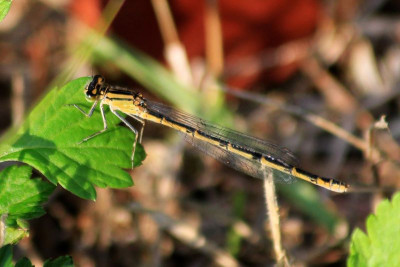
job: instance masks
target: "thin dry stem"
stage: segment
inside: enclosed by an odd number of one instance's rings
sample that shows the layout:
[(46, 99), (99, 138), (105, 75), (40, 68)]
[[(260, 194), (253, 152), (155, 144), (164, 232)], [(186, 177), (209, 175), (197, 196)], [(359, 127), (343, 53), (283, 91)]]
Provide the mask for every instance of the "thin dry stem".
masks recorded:
[(222, 35), (221, 22), (218, 10), (218, 1), (214, 0), (206, 0), (205, 19), (205, 29), (206, 39), (205, 37), (206, 45), (206, 54), (208, 66), (215, 77), (219, 77), (223, 70), (223, 60), (223, 44)]
[(24, 78), (22, 73), (17, 71), (12, 76), (12, 102), (11, 100), (12, 108), (12, 122), (14, 126), (19, 125), (22, 123), (24, 117), (26, 105), (26, 88), (24, 82)]
[[(363, 121), (367, 121), (368, 124), (372, 124), (373, 120), (373, 116), (369, 112), (369, 111), (359, 106), (357, 101), (341, 83), (336, 79), (314, 58), (311, 57), (303, 62), (302, 69), (303, 71), (320, 90), (324, 95), (329, 104), (329, 106), (335, 108), (336, 111), (346, 114), (351, 114), (357, 111), (359, 117), (364, 117)], [(366, 155), (367, 159), (375, 159), (378, 161), (389, 158), (377, 148), (370, 148), (368, 141), (358, 138), (341, 128), (321, 117), (308, 114), (307, 119), (311, 122), (339, 137), (361, 150)], [(360, 128), (365, 129), (365, 123), (359, 126)]]
[(178, 33), (170, 10), (168, 2), (165, 0), (152, 0), (152, 3), (156, 16), (160, 29), (161, 34), (165, 45), (165, 57), (168, 63), (176, 77), (182, 82), (187, 85), (192, 85), (193, 81), (190, 66), (186, 52), (184, 48), (179, 39)]
[(8, 214), (2, 214), (0, 217), (0, 247), (2, 247), (4, 243), (5, 239), (6, 230), (6, 226), (5, 222), (8, 216)]
[(262, 52), (256, 55), (249, 56), (243, 57), (232, 62), (227, 63), (223, 71), (223, 75), (225, 79), (232, 77), (245, 77), (252, 76), (265, 70), (276, 67), (283, 66), (295, 63), (301, 61), (305, 58), (309, 56), (309, 51), (310, 43), (308, 39), (302, 39), (287, 43), (278, 47), (272, 51), (268, 51)]
[(362, 139), (357, 137), (339, 126), (324, 118), (320, 116), (314, 114), (308, 113), (304, 118), (313, 124), (338, 137), (346, 141), (358, 149), (366, 153), (366, 152), (368, 148), (367, 143)]
[(152, 3), (160, 29), (162, 37), (165, 43), (167, 44), (179, 42), (179, 39), (175, 24), (174, 23), (169, 5), (167, 1), (165, 0), (152, 0)]
[(350, 94), (346, 88), (328, 72), (323, 68), (315, 58), (310, 57), (304, 61), (302, 65), (302, 69), (303, 73), (307, 75), (325, 97), (325, 98), (328, 103), (329, 107), (334, 108), (338, 112), (348, 114), (352, 112), (358, 107), (356, 99)]
[(379, 163), (380, 158), (376, 158), (376, 154), (374, 154), (374, 150), (377, 149), (376, 143), (377, 135), (376, 137), (377, 131), (385, 130), (389, 132), (390, 132), (387, 121), (384, 114), (383, 116), (381, 116), (380, 120), (374, 123), (367, 132), (366, 135), (366, 143), (369, 145), (365, 154), (368, 159), (375, 164)]
[(289, 262), (285, 251), (282, 246), (281, 238), (280, 225), (279, 213), (279, 209), (277, 201), (275, 186), (273, 178), (272, 172), (265, 171), (266, 175), (264, 182), (264, 187), (265, 201), (270, 228), (276, 259), (279, 266), (289, 266)]

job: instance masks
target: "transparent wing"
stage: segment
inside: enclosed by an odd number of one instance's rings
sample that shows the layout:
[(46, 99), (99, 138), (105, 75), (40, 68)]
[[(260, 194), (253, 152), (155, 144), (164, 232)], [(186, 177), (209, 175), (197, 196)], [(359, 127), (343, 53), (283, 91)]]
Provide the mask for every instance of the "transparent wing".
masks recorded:
[[(175, 109), (160, 103), (149, 101), (147, 101), (147, 108), (152, 111), (159, 113), (177, 122), (202, 131), (208, 135), (246, 148), (253, 152), (257, 152), (275, 159), (284, 164), (291, 166), (298, 166), (298, 162), (294, 155), (286, 148), (282, 148), (272, 143), (226, 128), (213, 124), (204, 120)], [(251, 174), (256, 171), (251, 171), (247, 172), (242, 169), (245, 167), (238, 169), (258, 178), (260, 176)], [(199, 145), (197, 144), (197, 140), (193, 140), (191, 143), (200, 149)], [(222, 154), (223, 153), (227, 154), (224, 149), (220, 149)], [(202, 146), (206, 146), (205, 144), (201, 144)], [(246, 161), (252, 162), (250, 159)], [(255, 166), (250, 168), (255, 169)], [(207, 146), (210, 148), (211, 144)], [(237, 169), (235, 166), (231, 166)], [(207, 151), (205, 151), (208, 155)]]
[(297, 180), (292, 176), (287, 174), (270, 168), (264, 168), (260, 162), (242, 157), (218, 146), (208, 143), (196, 138), (193, 138), (192, 135), (184, 134), (184, 137), (186, 141), (201, 151), (216, 159), (232, 168), (247, 174), (253, 177), (261, 179), (265, 179), (267, 174), (272, 171), (275, 182), (290, 183)]

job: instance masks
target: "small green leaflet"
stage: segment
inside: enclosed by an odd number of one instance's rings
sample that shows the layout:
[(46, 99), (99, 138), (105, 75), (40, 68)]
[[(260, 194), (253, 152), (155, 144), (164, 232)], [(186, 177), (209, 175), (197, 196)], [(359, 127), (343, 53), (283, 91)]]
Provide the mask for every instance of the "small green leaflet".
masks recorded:
[(8, 13), (10, 9), (12, 0), (0, 0), (0, 23), (3, 20)]
[(12, 247), (11, 245), (7, 245), (0, 248), (0, 266), (5, 267), (12, 267)]
[(29, 259), (25, 257), (24, 257), (20, 259), (19, 259), (17, 263), (16, 262), (15, 267), (34, 267)]
[(71, 256), (62, 256), (52, 260), (46, 260), (44, 263), (43, 267), (73, 267), (74, 265)]
[[(123, 170), (131, 168), (131, 157), (134, 134), (125, 127), (119, 126), (120, 120), (112, 114), (107, 114), (108, 130), (102, 134), (83, 143), (79, 144), (84, 138), (102, 129), (103, 124), (98, 107), (90, 119), (85, 116), (75, 108), (66, 104), (78, 104), (85, 110), (90, 110), (91, 103), (85, 101), (83, 90), (86, 84), (90, 81), (92, 77), (84, 77), (71, 81), (60, 89), (53, 89), (46, 96), (35, 108), (30, 114), (23, 125), (14, 133), (8, 133), (5, 139), (0, 143), (0, 161), (20, 161), (32, 166), (42, 173), (54, 184), (59, 183), (62, 187), (83, 198), (95, 200), (96, 196), (95, 185), (101, 187), (123, 188), (133, 185), (132, 180), (129, 174)], [(136, 149), (134, 164), (137, 167), (146, 156), (142, 146), (138, 145)]]
[[(12, 260), (13, 256), (12, 247), (11, 245), (7, 245), (1, 248), (0, 249), (0, 266), (3, 267), (33, 267), (33, 266), (30, 260), (26, 258), (25, 257), (18, 260), (15, 265), (12, 264)], [(62, 256), (55, 259), (46, 260), (43, 265), (43, 267), (74, 267), (73, 262), (71, 257), (69, 256)]]
[(1, 220), (5, 227), (5, 234), (3, 244), (15, 243), (28, 234), (27, 231), (27, 226), (23, 220), (27, 220), (39, 217), (45, 213), (45, 212), (41, 205), (46, 202), (49, 196), (53, 191), (55, 186), (38, 178), (34, 179), (30, 179), (32, 172), (32, 168), (28, 166), (10, 166), (0, 172), (0, 212)]
[(400, 266), (400, 193), (398, 193), (391, 199), (393, 201), (385, 200), (380, 203), (377, 208), (376, 214), (368, 216), (366, 224), (367, 234), (357, 228), (353, 233), (350, 248), (350, 255), (347, 262), (347, 266)]

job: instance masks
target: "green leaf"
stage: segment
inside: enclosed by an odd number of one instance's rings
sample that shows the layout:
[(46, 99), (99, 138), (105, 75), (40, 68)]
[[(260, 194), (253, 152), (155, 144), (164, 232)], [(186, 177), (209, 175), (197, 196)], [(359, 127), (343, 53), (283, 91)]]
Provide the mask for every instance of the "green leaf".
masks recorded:
[(32, 168), (28, 166), (10, 166), (0, 172), (0, 211), (2, 223), (5, 223), (5, 235), (4, 244), (15, 243), (23, 237), (27, 235), (27, 225), (24, 225), (22, 220), (29, 220), (43, 215), (45, 212), (41, 205), (45, 202), (53, 191), (55, 187), (51, 184), (40, 179), (30, 179), (32, 171)]
[(12, 267), (12, 247), (11, 245), (7, 245), (0, 248), (0, 266), (8, 267)]
[[(13, 255), (12, 246), (10, 245), (5, 245), (7, 246), (3, 246), (0, 250), (0, 266), (3, 267), (10, 267), (14, 266), (12, 263), (12, 259)], [(25, 258), (21, 258), (16, 264), (15, 267), (31, 267), (33, 266), (30, 261), (30, 260), (24, 257)]]
[[(0, 266), (3, 267), (13, 267), (12, 261), (13, 255), (12, 247), (11, 245), (7, 245), (0, 248)], [(71, 257), (69, 256), (62, 256), (52, 260), (46, 260), (43, 265), (45, 267), (73, 267), (74, 265)], [(19, 259), (17, 263), (16, 262), (15, 267), (33, 267), (33, 266), (30, 260), (25, 257), (24, 257), (20, 259)]]
[(25, 257), (24, 257), (19, 260), (18, 261), (15, 266), (16, 267), (34, 267), (29, 259)]
[(24, 228), (20, 227), (17, 225), (13, 225), (13, 223), (11, 222), (6, 222), (7, 226), (8, 225), (5, 232), (6, 235), (4, 240), (4, 244), (14, 244), (18, 242), (20, 240), (28, 236), (29, 235), (28, 228)]
[(382, 201), (378, 206), (375, 215), (369, 215), (366, 223), (367, 235), (361, 229), (356, 229), (353, 233), (350, 248), (350, 255), (347, 262), (347, 266), (400, 266), (400, 193), (397, 193), (392, 199), (392, 201), (386, 200)]
[[(102, 134), (83, 143), (79, 144), (84, 138), (102, 129), (103, 124), (98, 108), (90, 119), (85, 116), (74, 107), (66, 104), (78, 104), (85, 110), (90, 110), (91, 103), (85, 101), (83, 90), (86, 84), (90, 81), (92, 77), (85, 77), (71, 81), (60, 89), (53, 89), (47, 95), (33, 110), (21, 128), (15, 133), (8, 133), (6, 139), (0, 146), (0, 161), (19, 161), (29, 164), (38, 170), (54, 184), (59, 183), (62, 187), (83, 198), (95, 200), (96, 196), (94, 185), (101, 187), (123, 188), (133, 185), (130, 175), (121, 168), (131, 168), (131, 157), (134, 134), (125, 127), (116, 125), (121, 122), (114, 114), (106, 115), (109, 129)], [(137, 145), (136, 149), (134, 165), (138, 166), (145, 157), (143, 146)]]
[(52, 260), (46, 260), (43, 266), (44, 267), (73, 267), (74, 265), (71, 257), (69, 256), (62, 256)]
[(12, 0), (0, 0), (0, 23), (3, 20), (8, 13), (10, 9)]

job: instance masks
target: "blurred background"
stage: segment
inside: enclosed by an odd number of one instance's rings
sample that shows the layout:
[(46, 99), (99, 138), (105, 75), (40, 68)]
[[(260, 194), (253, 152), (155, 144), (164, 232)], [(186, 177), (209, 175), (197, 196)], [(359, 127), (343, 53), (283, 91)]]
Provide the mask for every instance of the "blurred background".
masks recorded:
[[(273, 142), (294, 152), (304, 169), (322, 176), (334, 177), (351, 185), (351, 192), (344, 194), (336, 194), (300, 181), (292, 184), (277, 183), (283, 245), (295, 266), (324, 265), (345, 265), (352, 231), (356, 226), (365, 230), (365, 220), (380, 200), (393, 194), (400, 185), (399, 175), (400, 101), (400, 2), (393, 0), (340, 0), (336, 1), (296, 0), (269, 1), (211, 0), (151, 0), (122, 1), (86, 0), (21, 0), (13, 2), (10, 12), (0, 25), (0, 92), (1, 110), (0, 129), (3, 134), (10, 126), (20, 124), (26, 114), (52, 85), (61, 86), (75, 77), (103, 74), (109, 83), (139, 89), (146, 98), (162, 102), (217, 123)], [(48, 258), (70, 254), (77, 266), (235, 266), (265, 266), (275, 262), (269, 234), (261, 182), (231, 169), (189, 147), (174, 131), (150, 123), (145, 127), (143, 144), (148, 156), (142, 165), (131, 172), (135, 186), (122, 190), (98, 189), (97, 202), (85, 201), (58, 187), (46, 207), (48, 214), (31, 222), (31, 235), (18, 244), (16, 256), (26, 256), (39, 266)]]

